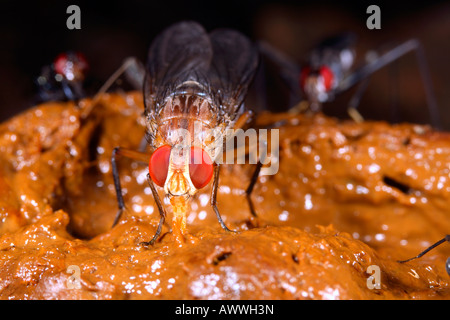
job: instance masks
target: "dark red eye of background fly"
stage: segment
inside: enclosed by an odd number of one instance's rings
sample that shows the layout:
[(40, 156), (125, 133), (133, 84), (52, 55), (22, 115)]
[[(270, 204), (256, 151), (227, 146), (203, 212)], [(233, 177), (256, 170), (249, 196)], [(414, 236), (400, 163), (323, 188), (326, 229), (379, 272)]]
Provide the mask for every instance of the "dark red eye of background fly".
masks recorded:
[(324, 65), (320, 68), (319, 72), (323, 79), (325, 88), (327, 91), (331, 89), (333, 83), (334, 77), (334, 75), (330, 68)]
[(300, 75), (300, 85), (302, 90), (306, 89), (305, 88), (305, 86), (306, 80), (309, 75), (311, 71), (311, 68), (307, 66), (303, 68), (302, 69)]
[(66, 76), (70, 69), (76, 69), (84, 75), (87, 71), (89, 67), (87, 61), (87, 60), (83, 54), (79, 52), (70, 52), (66, 53), (62, 53), (57, 56), (54, 61), (54, 68), (56, 73)]

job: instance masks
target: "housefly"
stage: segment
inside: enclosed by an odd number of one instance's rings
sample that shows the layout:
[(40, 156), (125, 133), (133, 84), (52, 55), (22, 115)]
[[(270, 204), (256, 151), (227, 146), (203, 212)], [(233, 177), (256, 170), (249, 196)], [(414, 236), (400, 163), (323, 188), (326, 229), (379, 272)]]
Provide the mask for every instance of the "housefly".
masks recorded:
[(38, 87), (40, 101), (57, 101), (78, 100), (85, 97), (84, 83), (89, 69), (89, 65), (85, 56), (81, 52), (69, 51), (58, 55), (51, 64), (43, 67), (39, 76), (36, 80), (36, 83)]
[(283, 80), (290, 89), (296, 105), (294, 109), (298, 111), (310, 110), (314, 112), (320, 111), (324, 103), (333, 101), (336, 96), (356, 86), (356, 90), (348, 104), (348, 113), (355, 120), (359, 122), (364, 120), (357, 110), (360, 100), (367, 87), (369, 77), (377, 71), (411, 52), (415, 52), (424, 86), (431, 122), (434, 127), (440, 128), (440, 120), (437, 106), (432, 88), (431, 80), (422, 46), (417, 39), (410, 39), (386, 51), (381, 54), (374, 50), (367, 52), (364, 65), (356, 66), (356, 36), (352, 33), (343, 33), (325, 39), (310, 51), (306, 62), (301, 66), (294, 61), (265, 42), (260, 43), (259, 48), (262, 54), (278, 65)]
[[(218, 29), (208, 33), (197, 22), (180, 22), (170, 27), (157, 36), (150, 46), (143, 89), (147, 130), (147, 139), (152, 150), (149, 162), (148, 182), (160, 214), (160, 219), (157, 231), (151, 241), (141, 243), (149, 246), (158, 239), (166, 216), (165, 210), (157, 191), (156, 187), (162, 188), (173, 209), (173, 225), (172, 230), (177, 239), (181, 239), (186, 229), (186, 213), (188, 200), (213, 180), (210, 203), (223, 229), (230, 231), (221, 218), (216, 201), (219, 179), (219, 164), (215, 161), (218, 151), (225, 141), (227, 129), (239, 127), (249, 115), (244, 109), (243, 101), (258, 65), (258, 53), (251, 41), (239, 32), (229, 29)], [(138, 151), (118, 147), (113, 150), (112, 161), (112, 168), (119, 209), (113, 225), (118, 222), (124, 209), (124, 203), (116, 161), (117, 156), (123, 156), (142, 161), (148, 161), (148, 155)], [(249, 195), (257, 178), (261, 166), (258, 165), (253, 175), (247, 198), (251, 206)]]

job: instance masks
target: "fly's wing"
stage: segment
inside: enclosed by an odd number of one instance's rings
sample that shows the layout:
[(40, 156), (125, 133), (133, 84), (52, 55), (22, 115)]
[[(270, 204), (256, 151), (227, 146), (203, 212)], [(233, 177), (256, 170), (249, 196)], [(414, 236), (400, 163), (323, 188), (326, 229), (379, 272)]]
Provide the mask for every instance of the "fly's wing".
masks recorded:
[(210, 36), (213, 54), (209, 76), (214, 100), (219, 107), (219, 112), (223, 115), (229, 115), (231, 121), (235, 118), (239, 111), (247, 92), (248, 87), (252, 80), (256, 71), (258, 64), (258, 54), (256, 49), (248, 38), (236, 31), (228, 29), (219, 29), (212, 32)]
[(189, 82), (204, 88), (208, 90), (207, 72), (211, 61), (212, 53), (210, 41), (208, 35), (202, 26), (195, 22), (185, 21), (176, 24), (170, 27), (157, 36), (151, 45), (148, 56), (147, 73), (144, 85), (144, 93), (147, 112), (154, 111), (158, 104), (164, 101), (167, 96), (175, 91), (184, 83)]

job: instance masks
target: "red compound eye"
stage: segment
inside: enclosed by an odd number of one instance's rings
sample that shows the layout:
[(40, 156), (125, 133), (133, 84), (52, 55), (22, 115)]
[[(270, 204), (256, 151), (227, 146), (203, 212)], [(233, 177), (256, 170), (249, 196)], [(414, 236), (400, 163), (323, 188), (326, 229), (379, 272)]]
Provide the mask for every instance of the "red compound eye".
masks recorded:
[(333, 72), (326, 66), (322, 66), (319, 71), (319, 72), (323, 79), (325, 88), (327, 91), (331, 89), (334, 78)]
[(300, 74), (300, 85), (302, 90), (305, 91), (305, 85), (307, 77), (310, 75), (311, 69), (310, 67), (303, 67)]
[(213, 163), (210, 157), (206, 151), (199, 147), (193, 146), (191, 149), (191, 154), (189, 168), (189, 172), (191, 180), (196, 189), (200, 189), (206, 186), (212, 178), (214, 169), (213, 168)]
[(65, 69), (67, 68), (68, 56), (66, 53), (61, 53), (63, 54), (58, 55), (55, 60), (54, 62), (54, 66), (56, 73), (63, 75), (65, 74)]
[(70, 52), (68, 53), (63, 53), (57, 56), (54, 61), (54, 68), (56, 73), (62, 75), (70, 80), (76, 80), (77, 78), (84, 77), (86, 72), (89, 68), (87, 61), (85, 57), (82, 53), (78, 52)]
[(170, 156), (171, 148), (169, 145), (164, 145), (155, 150), (152, 155), (149, 162), (149, 173), (151, 178), (154, 183), (163, 188), (168, 174)]

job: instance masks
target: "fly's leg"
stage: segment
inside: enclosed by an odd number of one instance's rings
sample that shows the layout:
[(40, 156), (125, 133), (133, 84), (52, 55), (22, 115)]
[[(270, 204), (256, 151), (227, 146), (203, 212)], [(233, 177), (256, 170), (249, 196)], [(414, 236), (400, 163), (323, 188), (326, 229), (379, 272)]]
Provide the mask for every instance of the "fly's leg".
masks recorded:
[(82, 117), (85, 118), (90, 114), (92, 110), (99, 101), (102, 95), (104, 95), (108, 90), (118, 79), (122, 74), (125, 74), (126, 79), (130, 82), (133, 87), (140, 90), (142, 89), (145, 75), (145, 68), (137, 59), (133, 57), (128, 57), (123, 63), (108, 79), (99, 90), (93, 98), (91, 103), (86, 107), (82, 114)]
[(272, 46), (268, 43), (262, 41), (258, 43), (258, 48), (262, 55), (263, 55), (270, 59), (278, 67), (280, 76), (282, 80), (286, 86), (289, 90), (289, 107), (294, 108), (298, 105), (298, 101), (302, 101), (302, 96), (299, 84), (299, 77), (301, 69), (296, 62), (291, 59), (283, 53)]
[(120, 219), (125, 208), (124, 200), (122, 195), (120, 179), (117, 164), (117, 160), (118, 156), (123, 156), (135, 160), (143, 162), (148, 162), (149, 155), (136, 151), (120, 147), (117, 147), (113, 149), (111, 160), (113, 178), (118, 204), (118, 211), (114, 220), (113, 227), (117, 224)]
[(213, 209), (222, 228), (227, 231), (232, 232), (237, 232), (234, 230), (232, 230), (227, 227), (222, 219), (219, 211), (217, 207), (217, 197), (219, 182), (220, 165), (216, 163), (214, 170), (214, 177), (212, 190), (210, 199), (211, 199), (210, 203), (213, 208)]
[(347, 90), (363, 80), (367, 78), (375, 72), (388, 65), (410, 52), (415, 51), (419, 69), (424, 87), (429, 113), (432, 125), (436, 128), (441, 128), (439, 112), (433, 91), (431, 79), (426, 61), (424, 52), (420, 42), (416, 39), (410, 39), (376, 58), (370, 59), (371, 61), (343, 79), (339, 86), (336, 90), (336, 94)]
[[(357, 109), (359, 105), (363, 95), (367, 89), (370, 78), (366, 78), (362, 79), (355, 92), (351, 98), (348, 105), (347, 112), (352, 119), (357, 123), (361, 123), (364, 122), (364, 118)], [(370, 63), (374, 62), (378, 58), (378, 54), (374, 51), (369, 51), (366, 55), (365, 59), (366, 63)]]
[(133, 57), (128, 57), (123, 63), (108, 79), (103, 85), (95, 96), (101, 95), (107, 92), (107, 91), (122, 74), (124, 74), (129, 82), (137, 89), (141, 89), (142, 87), (145, 75), (145, 69), (137, 59)]
[(356, 123), (360, 123), (364, 122), (364, 118), (363, 117), (357, 109), (361, 100), (362, 96), (367, 88), (369, 82), (369, 78), (367, 78), (362, 81), (358, 86), (357, 90), (350, 100), (347, 111), (349, 115)]
[[(249, 159), (257, 159), (256, 167), (251, 177), (250, 182), (245, 192), (246, 193), (246, 197), (251, 213), (253, 217), (257, 217), (256, 211), (252, 200), (251, 195), (257, 182), (262, 169), (263, 165), (266, 161), (267, 155), (267, 134), (263, 139), (260, 134), (258, 144), (257, 146), (249, 146)], [(253, 157), (252, 154), (258, 155)], [(259, 147), (259, 150), (256, 149)]]
[[(420, 253), (416, 256), (412, 258), (405, 260), (397, 261), (400, 263), (404, 263), (417, 259), (421, 257), (433, 249), (445, 242), (450, 242), (450, 235), (446, 235), (445, 237), (433, 244), (429, 247)], [(448, 258), (446, 262), (446, 270), (449, 275), (450, 275), (450, 258)]]
[[(258, 162), (255, 170), (252, 175), (250, 183), (246, 190), (246, 196), (252, 216), (257, 217), (254, 207), (253, 203), (251, 199), (251, 194), (256, 183), (260, 172), (261, 171), (262, 163)], [(249, 121), (252, 115), (251, 111), (245, 111), (239, 118), (236, 122), (234, 128), (235, 130), (240, 129)], [(240, 154), (245, 153), (245, 145), (237, 147), (237, 153)], [(244, 151), (240, 151), (238, 150), (244, 148)], [(230, 138), (234, 139), (235, 135)], [(250, 146), (251, 148), (255, 146)], [(217, 171), (219, 170), (217, 167)]]
[[(250, 159), (250, 163), (255, 163), (256, 167), (251, 177), (250, 182), (245, 192), (250, 211), (253, 217), (257, 217), (255, 207), (251, 198), (251, 195), (257, 182), (263, 166), (266, 162), (267, 156), (267, 133), (263, 139), (260, 134), (257, 145), (250, 145), (248, 149), (248, 153), (246, 154), (246, 147), (244, 143), (244, 145), (237, 146), (236, 150), (238, 155), (248, 155), (248, 159)], [(239, 119), (236, 123), (234, 130), (242, 128), (246, 121), (241, 121), (242, 118), (248, 119), (250, 115), (244, 113)], [(288, 120), (282, 120), (271, 125), (262, 127), (263, 130), (273, 129), (286, 123)], [(237, 136), (237, 132), (230, 138), (233, 139)], [(258, 145), (259, 147), (259, 155), (258, 152)]]
[(245, 192), (247, 200), (252, 216), (257, 217), (253, 202), (251, 198), (251, 194), (258, 180), (259, 175), (263, 164), (262, 163), (261, 161), (258, 161), (255, 170), (252, 175), (250, 182)]
[(118, 211), (114, 220), (112, 227), (113, 227), (117, 224), (121, 217), (124, 209), (125, 209), (125, 206), (123, 197), (121, 189), (120, 179), (117, 165), (116, 161), (117, 153), (119, 152), (120, 148), (121, 147), (117, 147), (113, 149), (111, 160), (113, 177), (116, 194), (116, 196), (118, 204)]
[(389, 70), (388, 70), (390, 82), (389, 86), (390, 104), (391, 115), (390, 115), (392, 123), (397, 123), (401, 120), (399, 107), (398, 100), (399, 85), (398, 78), (398, 63), (394, 63), (389, 66)]
[(306, 112), (310, 109), (310, 105), (309, 101), (305, 100), (302, 100), (296, 104), (286, 112), (296, 115), (301, 114)]
[(160, 215), (160, 219), (157, 230), (155, 234), (151, 240), (147, 242), (141, 242), (140, 245), (147, 246), (151, 245), (157, 240), (161, 233), (163, 224), (164, 224), (166, 215), (160, 198), (157, 192), (153, 182), (151, 179), (149, 174), (147, 174), (147, 179), (158, 208)]
[[(115, 189), (118, 203), (118, 211), (114, 220), (113, 227), (119, 222), (125, 208), (125, 205), (121, 189), (120, 179), (117, 164), (117, 159), (119, 155), (125, 157), (142, 162), (148, 163), (149, 155), (141, 152), (128, 149), (120, 147), (116, 147), (113, 151), (111, 159), (113, 176)], [(148, 246), (153, 244), (157, 239), (161, 233), (162, 227), (165, 221), (166, 214), (159, 196), (153, 183), (148, 174), (147, 175), (147, 179), (160, 214), (160, 219), (158, 227), (156, 232), (153, 238), (149, 241), (140, 243), (142, 245)]]
[(446, 235), (446, 236), (429, 247), (420, 253), (416, 256), (406, 260), (397, 261), (400, 263), (404, 263), (417, 259), (421, 257), (433, 249), (445, 242), (450, 242), (450, 235)]
[(65, 79), (61, 79), (61, 85), (64, 93), (68, 100), (70, 100), (75, 101), (78, 106), (78, 104), (79, 100), (84, 97), (85, 97), (85, 93), (83, 89), (82, 83), (79, 81), (69, 81)]

